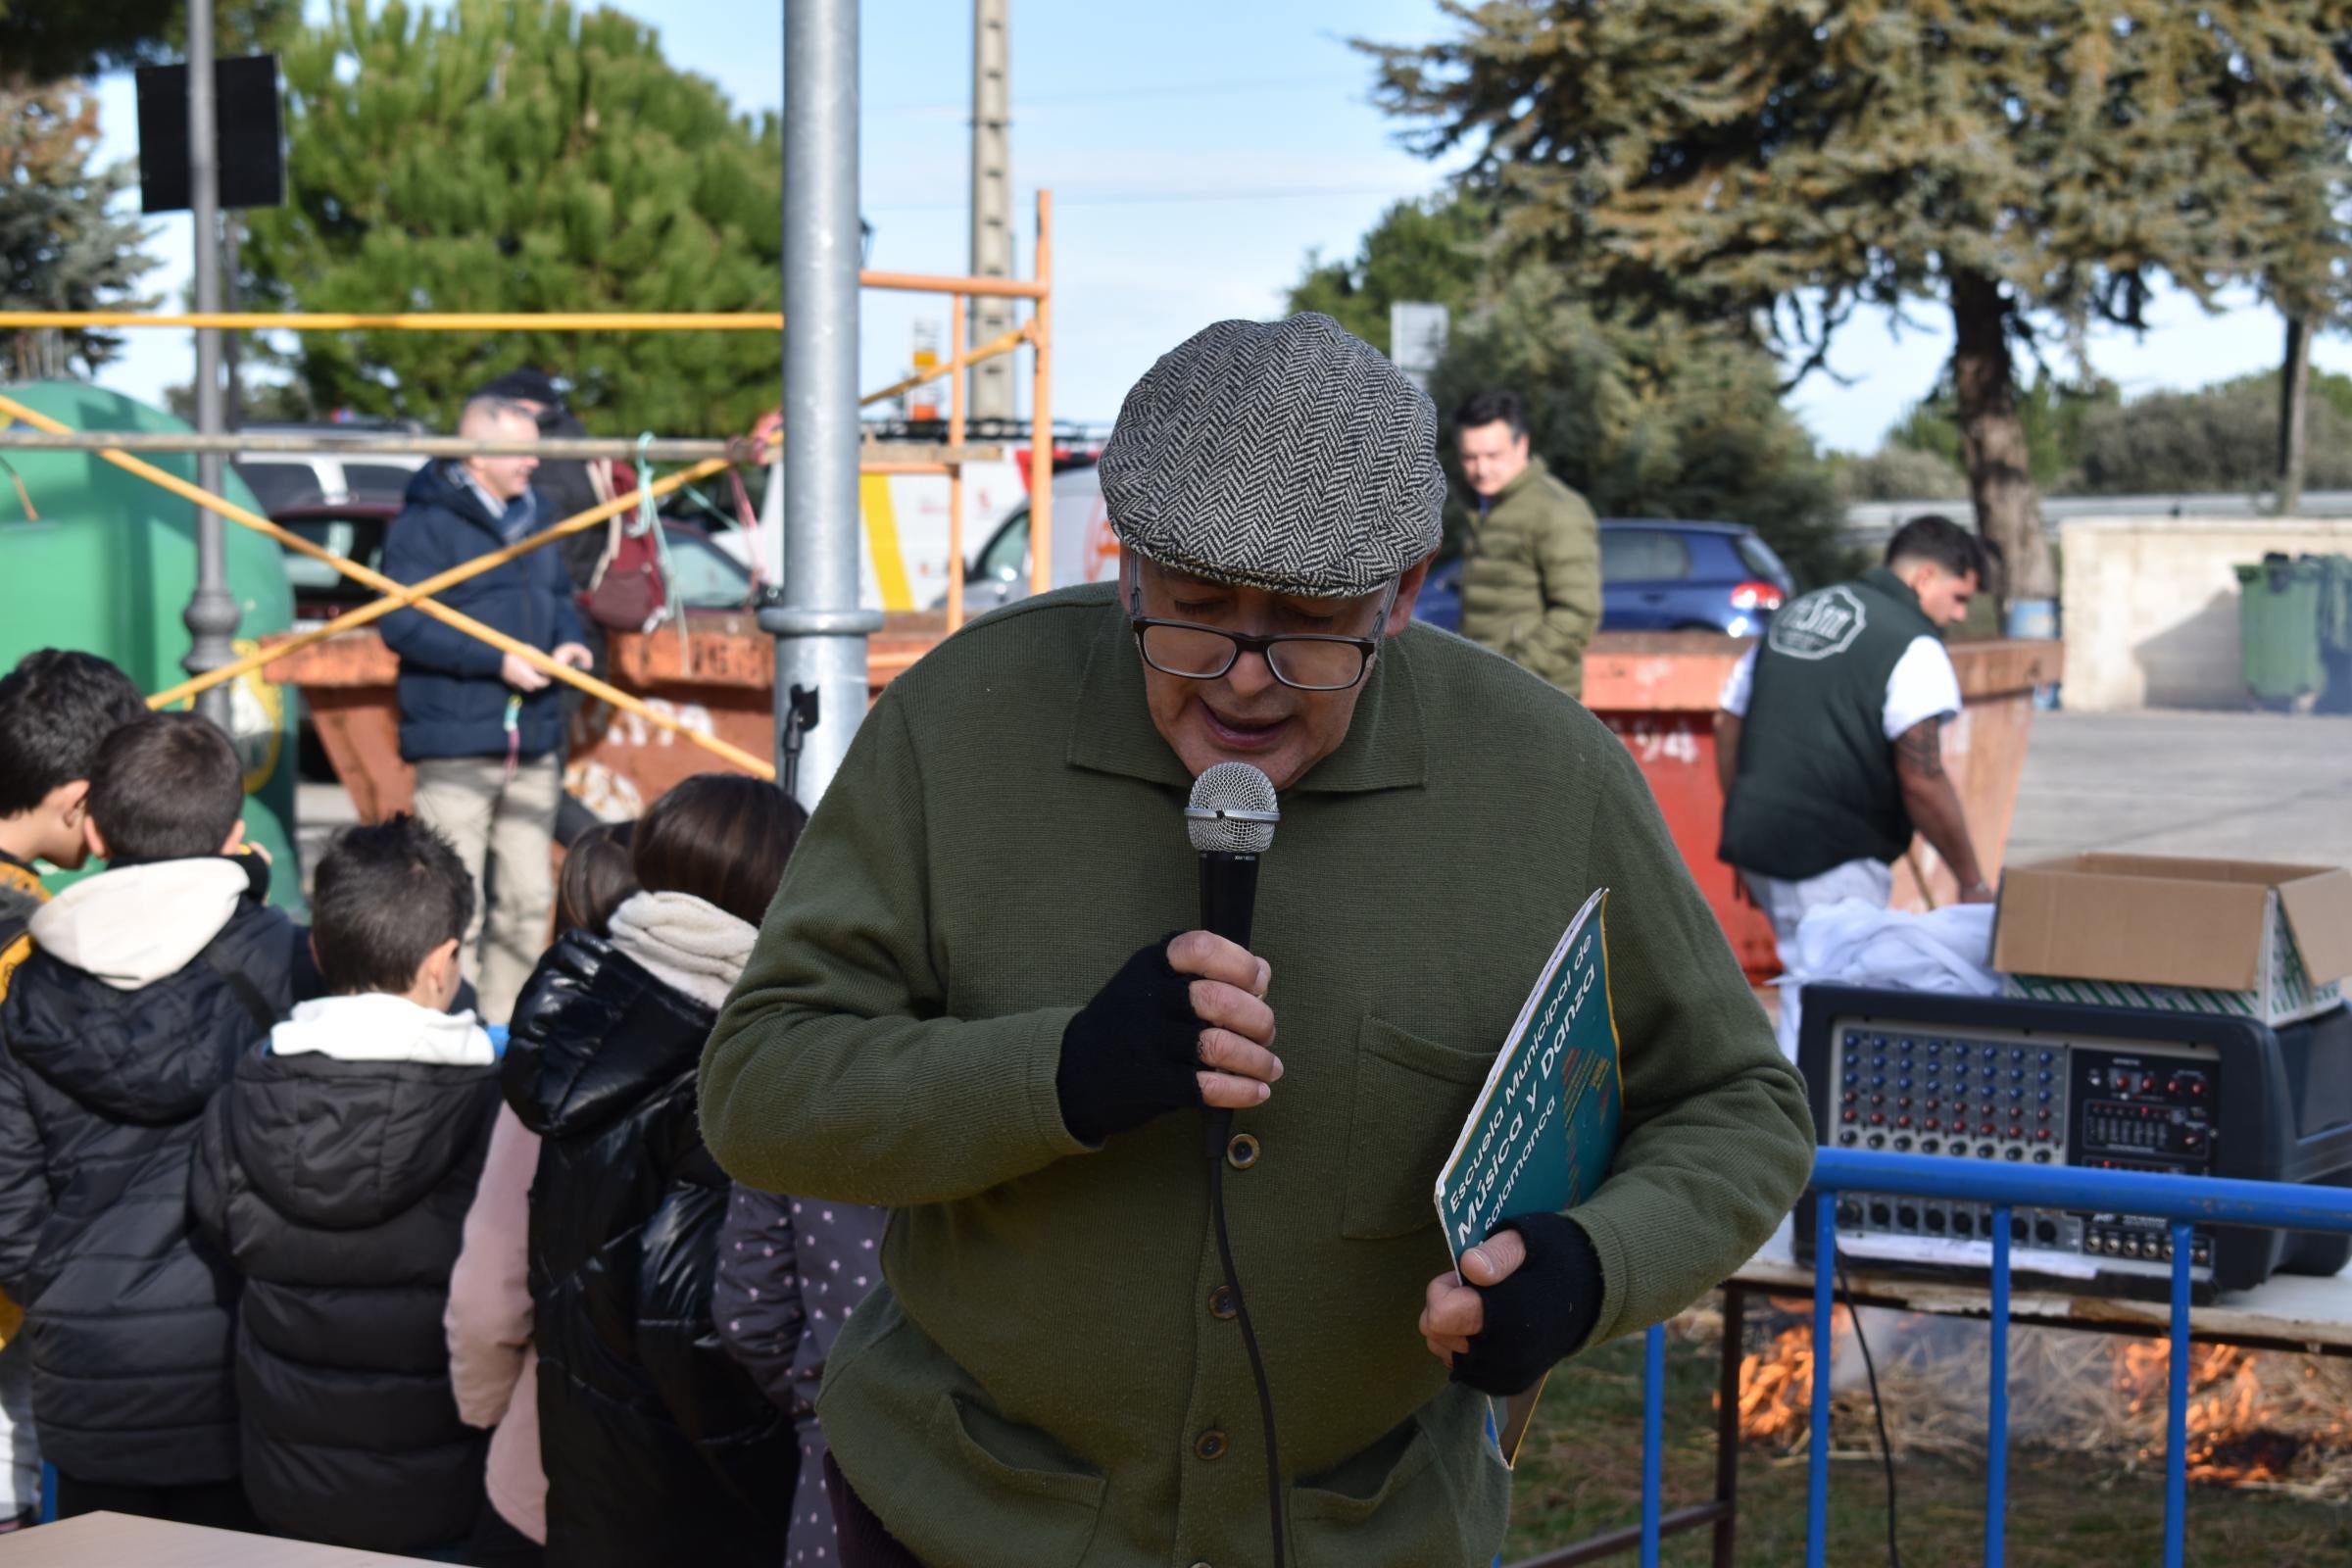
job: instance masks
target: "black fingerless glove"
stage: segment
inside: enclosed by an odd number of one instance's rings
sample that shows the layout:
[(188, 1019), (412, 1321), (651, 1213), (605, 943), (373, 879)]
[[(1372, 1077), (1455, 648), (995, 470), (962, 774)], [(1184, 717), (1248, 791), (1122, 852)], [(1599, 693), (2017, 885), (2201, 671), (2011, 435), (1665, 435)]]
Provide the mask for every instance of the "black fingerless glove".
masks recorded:
[(1203, 1026), (1190, 1005), (1191, 979), (1176, 972), (1166, 956), (1170, 936), (1136, 953), (1065, 1028), (1055, 1084), (1064, 1125), (1079, 1141), (1098, 1145), (1110, 1135), (1131, 1130), (1168, 1111), (1200, 1105), (1199, 1041)]
[(1601, 1304), (1603, 1282), (1597, 1254), (1582, 1226), (1565, 1216), (1542, 1212), (1506, 1221), (1497, 1230), (1518, 1230), (1528, 1250), (1518, 1270), (1494, 1287), (1476, 1287), (1484, 1304), (1484, 1330), (1470, 1340), (1468, 1351), (1453, 1357), (1450, 1378), (1498, 1398), (1516, 1395), (1535, 1385), (1547, 1370), (1582, 1348), (1593, 1328)]

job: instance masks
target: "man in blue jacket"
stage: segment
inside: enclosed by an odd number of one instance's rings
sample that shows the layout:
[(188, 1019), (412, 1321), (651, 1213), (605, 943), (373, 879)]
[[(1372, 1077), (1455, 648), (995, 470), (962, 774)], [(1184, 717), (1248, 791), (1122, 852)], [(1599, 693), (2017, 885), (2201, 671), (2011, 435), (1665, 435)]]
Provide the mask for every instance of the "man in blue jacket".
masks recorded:
[[(462, 953), (487, 1021), (504, 1021), (547, 942), (553, 899), (551, 848), (562, 784), (563, 722), (559, 689), (532, 665), (413, 610), (385, 616), (381, 634), (400, 659), (399, 693), (401, 754), (416, 766), (416, 815), (454, 844), (485, 898), (479, 901)], [(475, 456), (419, 469), (387, 535), (383, 572), (404, 584), (413, 583), (524, 538), (543, 525), (531, 486), (536, 458)], [(544, 547), (439, 594), (440, 601), (575, 668), (592, 663), (568, 579), (557, 550)], [(530, 440), (539, 432), (530, 412), (498, 397), (476, 397), (465, 407), (458, 433), (473, 438)]]

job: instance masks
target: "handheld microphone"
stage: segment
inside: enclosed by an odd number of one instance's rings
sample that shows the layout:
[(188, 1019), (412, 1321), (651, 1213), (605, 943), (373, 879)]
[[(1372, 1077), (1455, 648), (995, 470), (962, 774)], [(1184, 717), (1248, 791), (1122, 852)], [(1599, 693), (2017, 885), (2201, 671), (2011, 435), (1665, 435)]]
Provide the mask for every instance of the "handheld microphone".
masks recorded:
[(1276, 792), (1266, 774), (1247, 762), (1226, 761), (1214, 764), (1197, 778), (1185, 814), (1190, 842), (1200, 854), (1200, 923), (1202, 928), (1246, 948), (1250, 945), (1259, 858), (1270, 847), (1279, 818)]
[[(1188, 835), (1199, 856), (1200, 926), (1247, 949), (1250, 944), (1260, 856), (1270, 847), (1279, 815), (1275, 790), (1265, 772), (1244, 761), (1216, 762), (1198, 777), (1185, 812)], [(1204, 1152), (1208, 1165), (1211, 1219), (1226, 1288), (1231, 1297), (1258, 1398), (1265, 1447), (1274, 1568), (1285, 1565), (1284, 1493), (1276, 1440), (1274, 1407), (1265, 1366), (1234, 1261), (1228, 1229), (1223, 1182), (1234, 1112), (1212, 1107), (1204, 1112)]]

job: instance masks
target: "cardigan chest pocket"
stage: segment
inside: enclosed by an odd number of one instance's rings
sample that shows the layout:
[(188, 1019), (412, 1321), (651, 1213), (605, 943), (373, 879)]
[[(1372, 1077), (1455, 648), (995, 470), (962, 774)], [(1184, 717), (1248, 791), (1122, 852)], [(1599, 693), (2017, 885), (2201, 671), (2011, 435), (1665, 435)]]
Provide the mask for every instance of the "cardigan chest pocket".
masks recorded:
[(1341, 1232), (1348, 1239), (1378, 1240), (1399, 1237), (1438, 1223), (1433, 1189), (1492, 1067), (1494, 1054), (1464, 1052), (1429, 1041), (1367, 1013), (1357, 1043)]

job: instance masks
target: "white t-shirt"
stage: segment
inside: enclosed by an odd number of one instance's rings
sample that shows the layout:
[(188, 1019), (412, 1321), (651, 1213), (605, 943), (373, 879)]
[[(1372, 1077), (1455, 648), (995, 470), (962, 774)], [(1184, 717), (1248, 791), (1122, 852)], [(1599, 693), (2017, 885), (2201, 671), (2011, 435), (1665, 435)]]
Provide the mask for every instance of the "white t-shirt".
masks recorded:
[[(1910, 643), (1889, 675), (1882, 715), (1885, 736), (1890, 743), (1926, 719), (1957, 716), (1963, 705), (1955, 668), (1941, 640), (1923, 634)], [(1756, 649), (1751, 646), (1727, 679), (1718, 702), (1722, 710), (1744, 718), (1751, 695)]]

